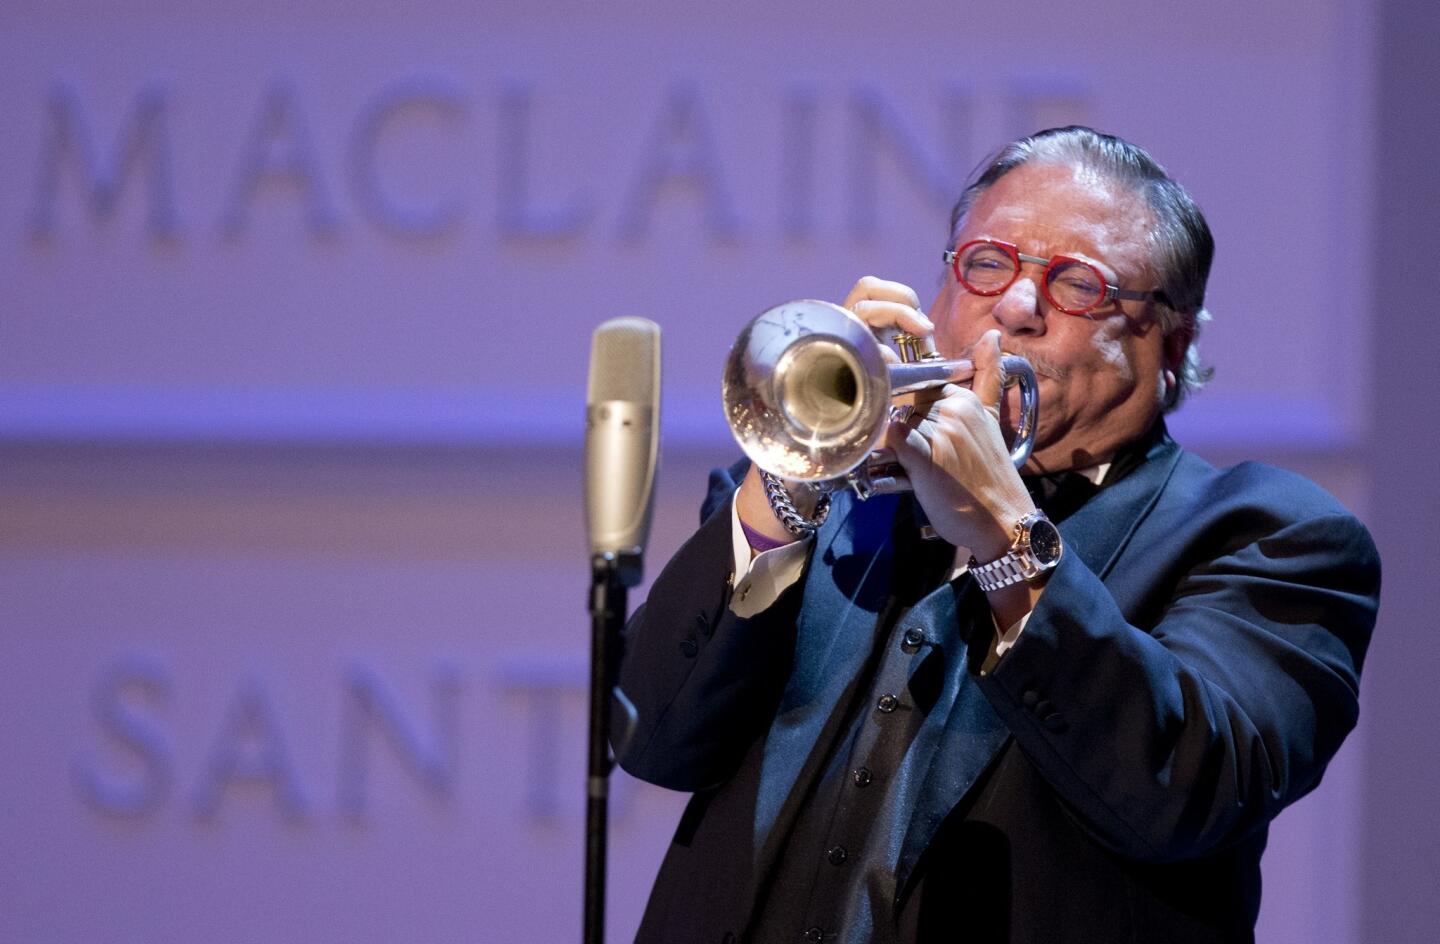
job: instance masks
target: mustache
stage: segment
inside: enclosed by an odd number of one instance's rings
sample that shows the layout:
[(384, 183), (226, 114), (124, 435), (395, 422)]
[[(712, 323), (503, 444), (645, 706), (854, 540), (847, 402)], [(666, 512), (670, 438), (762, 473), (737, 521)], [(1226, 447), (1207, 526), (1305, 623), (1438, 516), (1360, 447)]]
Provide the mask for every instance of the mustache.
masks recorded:
[[(1044, 376), (1056, 380), (1063, 380), (1067, 378), (1070, 372), (1068, 368), (1053, 361), (1041, 354), (1017, 345), (1007, 345), (1002, 347), (1003, 353), (1022, 357), (1030, 363), (1037, 376)], [(973, 344), (963, 349), (959, 356), (973, 361), (975, 348)]]

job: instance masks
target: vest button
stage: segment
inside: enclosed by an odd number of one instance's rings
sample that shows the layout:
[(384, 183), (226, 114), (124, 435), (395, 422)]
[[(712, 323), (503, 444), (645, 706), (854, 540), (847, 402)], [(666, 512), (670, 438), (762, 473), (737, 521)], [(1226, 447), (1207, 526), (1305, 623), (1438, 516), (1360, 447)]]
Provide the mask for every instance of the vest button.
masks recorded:
[(805, 932), (804, 939), (809, 944), (822, 944), (825, 939), (825, 933), (820, 927), (812, 927)]
[(881, 696), (878, 701), (877, 706), (878, 710), (883, 713), (889, 713), (894, 711), (899, 704), (899, 700), (895, 695), (887, 693)]
[(856, 786), (862, 788), (868, 786), (873, 780), (872, 772), (867, 768), (862, 766), (854, 771), (853, 776), (853, 781)]
[(908, 652), (913, 652), (918, 650), (920, 646), (924, 641), (924, 634), (919, 628), (911, 627), (904, 632), (902, 643), (902, 650)]
[(847, 850), (843, 846), (837, 845), (827, 851), (827, 859), (830, 864), (837, 866), (841, 865), (847, 860), (848, 856)]

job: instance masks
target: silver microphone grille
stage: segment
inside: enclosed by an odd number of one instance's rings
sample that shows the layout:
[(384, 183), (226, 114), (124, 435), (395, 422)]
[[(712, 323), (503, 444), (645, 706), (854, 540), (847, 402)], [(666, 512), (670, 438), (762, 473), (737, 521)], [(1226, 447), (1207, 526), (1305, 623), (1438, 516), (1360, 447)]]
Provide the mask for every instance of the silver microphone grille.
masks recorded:
[(592, 341), (587, 403), (594, 404), (609, 401), (623, 401), (650, 404), (658, 393), (655, 388), (659, 371), (659, 349), (660, 327), (655, 323), (644, 318), (626, 317), (606, 321), (596, 328)]

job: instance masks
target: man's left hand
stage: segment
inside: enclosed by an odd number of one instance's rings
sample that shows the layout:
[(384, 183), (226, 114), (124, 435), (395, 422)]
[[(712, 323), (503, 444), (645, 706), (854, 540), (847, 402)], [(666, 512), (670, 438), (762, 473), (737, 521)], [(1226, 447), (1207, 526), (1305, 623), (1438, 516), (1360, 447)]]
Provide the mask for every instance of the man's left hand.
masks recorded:
[(974, 346), (975, 375), (970, 389), (953, 384), (919, 397), (914, 415), (906, 422), (891, 422), (885, 440), (910, 478), (917, 498), (937, 533), (951, 543), (966, 548), (980, 561), (987, 562), (1006, 554), (1012, 542), (1014, 524), (1036, 509), (1012, 462), (999, 425), (1001, 395), (1000, 332), (991, 329)]

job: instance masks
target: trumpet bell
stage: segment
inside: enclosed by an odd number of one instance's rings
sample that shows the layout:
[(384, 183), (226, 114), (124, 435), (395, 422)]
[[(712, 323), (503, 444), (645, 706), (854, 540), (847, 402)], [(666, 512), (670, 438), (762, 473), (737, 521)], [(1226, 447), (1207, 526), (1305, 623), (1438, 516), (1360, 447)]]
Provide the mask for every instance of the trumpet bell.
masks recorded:
[(861, 464), (882, 439), (890, 404), (891, 387), (886, 365), (869, 327), (843, 308), (824, 301), (797, 300), (774, 307), (752, 320), (739, 335), (727, 359), (721, 387), (728, 424), (739, 446), (757, 466), (787, 480), (815, 482), (831, 479)]

